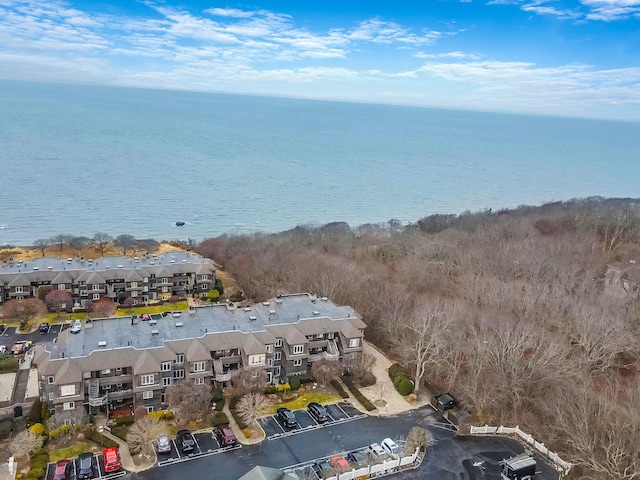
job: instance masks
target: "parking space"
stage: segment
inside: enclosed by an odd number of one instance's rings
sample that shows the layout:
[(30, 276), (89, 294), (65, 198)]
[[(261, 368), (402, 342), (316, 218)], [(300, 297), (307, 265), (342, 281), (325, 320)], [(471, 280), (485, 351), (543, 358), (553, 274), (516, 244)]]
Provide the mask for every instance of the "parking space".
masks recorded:
[(279, 419), (275, 416), (264, 417), (259, 419), (259, 423), (265, 432), (266, 438), (270, 440), (328, 426), (351, 421), (366, 417), (366, 414), (364, 414), (348, 402), (341, 402), (334, 404), (325, 405), (330, 418), (327, 422), (320, 424), (308, 413), (306, 409), (295, 410), (292, 412), (295, 416), (298, 424), (295, 428), (288, 428), (283, 425)]
[(230, 447), (221, 447), (212, 430), (207, 432), (193, 433), (196, 446), (194, 452), (189, 454), (183, 453), (177, 446), (175, 440), (171, 440), (171, 452), (163, 454), (158, 454), (158, 465), (160, 467), (183, 462), (236, 449), (243, 448), (240, 444)]
[(199, 448), (201, 453), (212, 452), (220, 448), (221, 448), (214, 436), (212, 432), (206, 433), (197, 433), (193, 435)]
[[(103, 460), (102, 454), (96, 454), (93, 459), (93, 472), (95, 480), (112, 480), (126, 475), (127, 473), (125, 470), (121, 469), (115, 472), (110, 472), (108, 473), (104, 471)], [(68, 480), (77, 480), (78, 464), (78, 459), (76, 458), (71, 461), (71, 473)], [(51, 480), (54, 478), (56, 462), (47, 464), (45, 480)]]

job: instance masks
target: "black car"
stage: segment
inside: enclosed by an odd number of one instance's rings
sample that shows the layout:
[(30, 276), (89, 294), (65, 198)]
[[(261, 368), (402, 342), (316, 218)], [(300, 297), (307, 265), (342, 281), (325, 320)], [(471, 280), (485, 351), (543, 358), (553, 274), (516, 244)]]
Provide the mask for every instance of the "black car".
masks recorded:
[(361, 452), (355, 451), (348, 453), (346, 457), (352, 466), (357, 469), (359, 468), (363, 468), (367, 466), (367, 462), (364, 455)]
[(329, 418), (328, 414), (324, 406), (316, 402), (312, 402), (308, 404), (307, 410), (309, 414), (319, 423), (326, 422)]
[(93, 454), (89, 452), (86, 452), (79, 455), (78, 464), (77, 476), (78, 480), (88, 480), (94, 478), (93, 461)]
[(194, 452), (195, 448), (195, 441), (192, 435), (189, 430), (181, 430), (177, 432), (176, 441), (181, 451), (186, 454), (190, 454)]
[(291, 428), (295, 428), (298, 424), (295, 415), (287, 408), (282, 407), (277, 409), (277, 417), (280, 422), (286, 427)]
[(45, 334), (49, 332), (50, 328), (50, 324), (47, 322), (42, 322), (39, 327), (39, 331), (41, 334)]
[(4, 324), (0, 324), (0, 334), (4, 333), (5, 329), (6, 329), (6, 325)]
[(334, 470), (327, 460), (323, 460), (317, 462), (313, 464), (312, 468), (320, 479), (330, 478), (335, 476), (336, 474)]

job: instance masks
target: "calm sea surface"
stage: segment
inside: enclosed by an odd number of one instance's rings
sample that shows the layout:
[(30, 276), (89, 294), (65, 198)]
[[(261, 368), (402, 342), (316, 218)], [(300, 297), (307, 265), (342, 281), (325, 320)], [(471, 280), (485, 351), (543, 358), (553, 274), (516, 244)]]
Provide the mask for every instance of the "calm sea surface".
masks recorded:
[[(418, 108), (201, 93), (8, 82), (0, 81), (0, 244), (25, 244), (60, 233), (91, 236), (98, 231), (164, 239), (200, 239), (225, 233), (284, 230), (300, 224), (346, 221), (352, 225), (398, 219), (408, 223), (431, 213), (456, 213), (596, 195), (640, 197), (640, 124)], [(186, 221), (185, 227), (175, 227), (175, 221)]]

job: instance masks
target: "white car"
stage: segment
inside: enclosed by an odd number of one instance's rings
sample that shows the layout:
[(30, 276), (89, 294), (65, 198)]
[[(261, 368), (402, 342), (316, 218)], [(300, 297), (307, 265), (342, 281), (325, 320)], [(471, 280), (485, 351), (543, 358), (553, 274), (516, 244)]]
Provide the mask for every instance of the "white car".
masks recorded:
[(374, 443), (370, 445), (369, 446), (367, 450), (370, 457), (374, 460), (383, 460), (388, 456), (386, 450), (384, 450), (378, 443)]
[(381, 443), (382, 448), (388, 453), (395, 457), (399, 455), (400, 451), (400, 448), (395, 441), (394, 441), (390, 438), (385, 438)]
[(79, 320), (75, 320), (72, 325), (70, 329), (70, 332), (74, 334), (79, 333), (82, 329), (82, 322)]

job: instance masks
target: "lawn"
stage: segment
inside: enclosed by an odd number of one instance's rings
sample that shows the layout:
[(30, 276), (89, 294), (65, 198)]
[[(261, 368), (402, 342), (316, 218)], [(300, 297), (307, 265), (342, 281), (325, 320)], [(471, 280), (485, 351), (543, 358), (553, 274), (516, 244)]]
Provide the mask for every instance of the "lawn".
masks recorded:
[(116, 313), (116, 316), (129, 316), (133, 314), (141, 315), (142, 314), (158, 314), (169, 311), (183, 311), (188, 309), (188, 302), (184, 301), (172, 303), (142, 307), (136, 307), (119, 309)]
[(88, 444), (84, 443), (78, 443), (68, 447), (50, 450), (49, 455), (49, 462), (56, 462), (63, 459), (71, 459), (78, 456), (82, 453), (88, 450)]
[(276, 404), (268, 406), (264, 410), (264, 415), (272, 415), (276, 413), (277, 408), (285, 407), (291, 410), (303, 409), (307, 407), (308, 404), (312, 402), (323, 403), (332, 403), (341, 400), (339, 397), (325, 393), (315, 392), (302, 393), (298, 398), (285, 403)]

